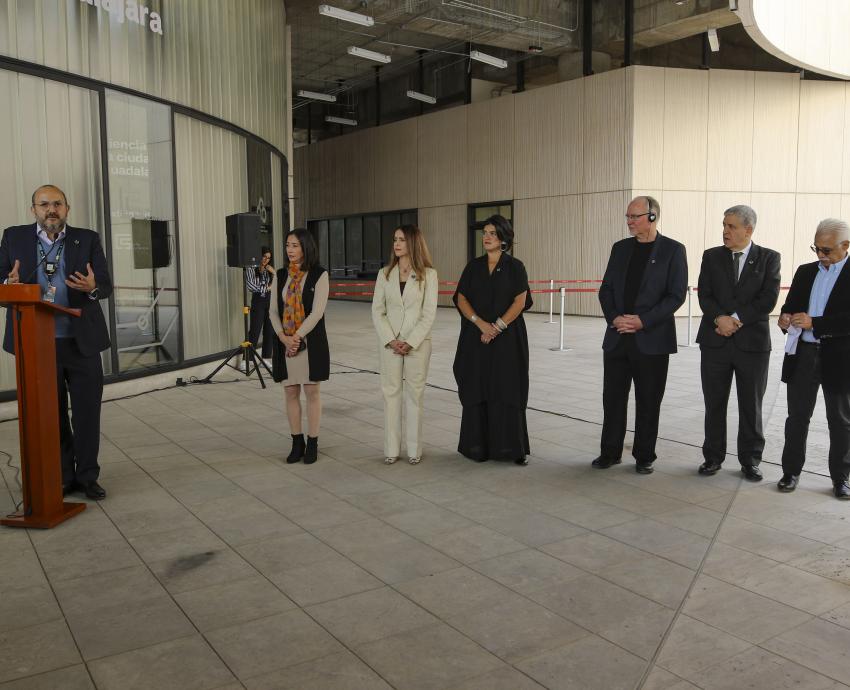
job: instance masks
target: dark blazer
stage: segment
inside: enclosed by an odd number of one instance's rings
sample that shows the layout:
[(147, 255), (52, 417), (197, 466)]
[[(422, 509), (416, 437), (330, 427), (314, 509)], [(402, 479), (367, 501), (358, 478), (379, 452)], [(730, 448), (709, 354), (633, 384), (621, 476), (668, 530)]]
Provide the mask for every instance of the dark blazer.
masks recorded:
[[(329, 355), (329, 348), (324, 316), (322, 316), (313, 329), (306, 335), (309, 379), (314, 382), (321, 382), (329, 379), (330, 360)], [(302, 289), (302, 301), (305, 313), (305, 318), (311, 314), (315, 293), (315, 286), (319, 279), (327, 270), (317, 265), (309, 270)], [(275, 336), (272, 360), (272, 370), (274, 382), (282, 382), (288, 377), (286, 363), (285, 349), (277, 336)], [(282, 320), (285, 303), (283, 291), (287, 278), (286, 269), (279, 269), (275, 277), (273, 287), (277, 291), (278, 315)]]
[[(688, 274), (685, 246), (659, 233), (650, 254), (635, 303), (635, 311), (643, 323), (643, 329), (635, 334), (635, 341), (640, 351), (645, 354), (668, 354), (677, 352), (677, 343), (674, 314), (686, 299)], [(614, 319), (624, 313), (624, 296), (626, 275), (632, 252), (637, 240), (632, 237), (614, 243), (598, 296), (608, 325), (603, 342), (603, 350), (610, 351), (616, 347), (621, 336), (612, 325)]]
[[(821, 365), (823, 373), (821, 380), (824, 391), (831, 393), (850, 393), (850, 270), (846, 263), (835, 284), (825, 307), (823, 316), (813, 318), (813, 334), (821, 341)], [(786, 300), (781, 309), (782, 313), (808, 312), (810, 296), (819, 265), (817, 261), (802, 265), (796, 271)], [(786, 354), (783, 362), (782, 381), (788, 384), (796, 366), (796, 356)]]
[[(769, 329), (769, 315), (778, 300), (780, 281), (780, 255), (777, 251), (760, 247), (753, 242), (737, 283), (734, 278), (734, 265), (731, 251), (724, 246), (715, 247), (704, 251), (698, 282), (698, 298), (703, 314), (696, 339), (701, 348), (720, 348), (731, 342), (743, 351), (766, 352), (771, 350), (771, 339)], [(736, 312), (743, 325), (736, 333), (727, 338), (716, 333), (714, 321), (718, 316), (731, 315)]]
[[(99, 301), (111, 295), (113, 287), (99, 235), (92, 230), (66, 226), (65, 245), (63, 252), (66, 274), (70, 275), (77, 271), (83, 274), (87, 273), (87, 262), (92, 265), (98, 291), (98, 300), (93, 300), (85, 293), (72, 289), (68, 290), (69, 306), (83, 310), (79, 318), (71, 318), (73, 336), (80, 351), (84, 356), (94, 355), (110, 347), (109, 333)], [(22, 282), (37, 283), (36, 267), (38, 263), (37, 236), (37, 225), (33, 224), (9, 227), (5, 230), (0, 241), (0, 281), (12, 270), (15, 260), (20, 260), (19, 275)], [(10, 353), (14, 352), (11, 310), (7, 310), (7, 321), (3, 349)]]

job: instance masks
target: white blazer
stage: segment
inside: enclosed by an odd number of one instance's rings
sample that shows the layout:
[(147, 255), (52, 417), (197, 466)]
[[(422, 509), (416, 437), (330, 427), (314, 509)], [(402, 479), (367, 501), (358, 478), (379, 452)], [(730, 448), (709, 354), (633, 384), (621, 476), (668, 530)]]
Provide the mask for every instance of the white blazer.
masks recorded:
[(434, 268), (426, 268), (424, 283), (411, 272), (402, 295), (400, 287), (398, 265), (392, 269), (387, 279), (384, 267), (379, 271), (374, 290), (372, 313), (373, 322), (382, 347), (396, 339), (407, 342), (414, 350), (431, 337), (431, 330), (436, 314), (438, 294), (438, 275)]

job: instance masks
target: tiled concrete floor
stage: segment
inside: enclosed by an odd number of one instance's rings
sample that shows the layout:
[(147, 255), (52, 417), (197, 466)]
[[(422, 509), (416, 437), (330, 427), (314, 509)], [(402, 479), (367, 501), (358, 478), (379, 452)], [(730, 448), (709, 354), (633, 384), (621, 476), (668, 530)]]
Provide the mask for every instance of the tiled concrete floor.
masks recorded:
[[(334, 303), (329, 313), (334, 375), (323, 388), (324, 413), (320, 461), (312, 466), (283, 464), (289, 441), (280, 388), (261, 390), (255, 381), (166, 390), (104, 405), (103, 481), (110, 497), (59, 528), (41, 533), (0, 529), (0, 688), (133, 688), (453, 689), (599, 688), (705, 689), (780, 688), (830, 689), (850, 686), (850, 507), (831, 498), (829, 478), (806, 473), (796, 494), (775, 492), (784, 408), (775, 354), (766, 404), (769, 438), (763, 484), (742, 483), (734, 460), (715, 478), (697, 477), (702, 418), (697, 349), (684, 350), (672, 359), (656, 474), (639, 477), (629, 462), (604, 472), (592, 470), (601, 419), (601, 321), (569, 318), (569, 353), (551, 352), (558, 330), (540, 315), (528, 315), (532, 345), (531, 466), (471, 463), (454, 453), (460, 413), (451, 372), (458, 317), (441, 309), (435, 332), (424, 463), (382, 465), (380, 397), (375, 369), (375, 346), (367, 305)], [(823, 471), (825, 442), (822, 408), (812, 432), (810, 469)], [(16, 452), (17, 424), (0, 424), (0, 447)], [(14, 495), (3, 491), (0, 508), (10, 511)], [(4, 467), (5, 484), (15, 487), (13, 473)]]

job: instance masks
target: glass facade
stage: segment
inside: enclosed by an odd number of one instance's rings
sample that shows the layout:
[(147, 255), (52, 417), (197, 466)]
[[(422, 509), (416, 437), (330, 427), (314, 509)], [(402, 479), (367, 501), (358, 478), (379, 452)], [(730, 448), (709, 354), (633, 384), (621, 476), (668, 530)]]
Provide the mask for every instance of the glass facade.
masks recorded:
[(107, 147), (111, 229), (111, 258), (114, 288), (115, 320), (115, 341), (119, 373), (180, 361), (180, 295), (178, 275), (173, 169), (173, 142), (170, 110), (167, 106), (109, 90), (106, 94)]

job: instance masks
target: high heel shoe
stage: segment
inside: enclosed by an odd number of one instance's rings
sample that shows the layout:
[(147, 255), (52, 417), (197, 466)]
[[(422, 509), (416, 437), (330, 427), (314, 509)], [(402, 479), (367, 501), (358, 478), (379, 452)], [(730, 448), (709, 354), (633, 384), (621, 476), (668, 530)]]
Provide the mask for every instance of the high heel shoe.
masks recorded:
[(421, 457), (410, 457), (408, 461), (410, 465), (416, 465), (420, 463), (421, 461)]
[(398, 459), (398, 457), (388, 457), (390, 456), (384, 458), (384, 464), (389, 465), (396, 463)]
[(286, 459), (286, 464), (292, 464), (301, 461), (305, 454), (305, 442), (303, 433), (301, 434), (292, 434), (292, 449)]
[(304, 464), (312, 464), (317, 461), (318, 447), (317, 449), (318, 437), (313, 437), (307, 436), (306, 447), (304, 457)]

